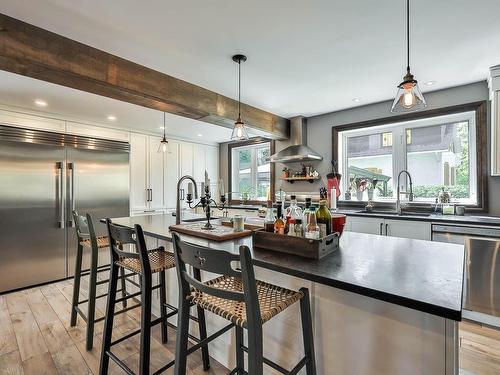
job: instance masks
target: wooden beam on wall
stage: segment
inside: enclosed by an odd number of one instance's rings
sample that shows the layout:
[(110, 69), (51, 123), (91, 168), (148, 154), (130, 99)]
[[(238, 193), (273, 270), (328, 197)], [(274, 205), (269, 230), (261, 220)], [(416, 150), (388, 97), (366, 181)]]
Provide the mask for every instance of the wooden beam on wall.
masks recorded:
[[(70, 39), (10, 17), (0, 13), (0, 69), (26, 76), (146, 107), (214, 124), (232, 128), (238, 113), (237, 101), (203, 88)], [(277, 139), (289, 138), (289, 120), (254, 107), (242, 104), (242, 115), (247, 126), (270, 133)]]

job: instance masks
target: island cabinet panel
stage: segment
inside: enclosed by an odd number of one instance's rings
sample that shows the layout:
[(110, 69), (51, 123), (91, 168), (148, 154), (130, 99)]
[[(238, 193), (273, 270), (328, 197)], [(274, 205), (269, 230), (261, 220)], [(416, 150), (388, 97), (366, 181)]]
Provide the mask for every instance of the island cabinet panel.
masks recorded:
[(314, 322), (316, 355), (319, 374), (372, 375), (422, 375), (449, 375), (458, 373), (458, 368), (455, 363), (456, 353), (456, 323), (437, 316), (319, 284), (314, 285), (315, 296), (314, 301), (315, 311)]

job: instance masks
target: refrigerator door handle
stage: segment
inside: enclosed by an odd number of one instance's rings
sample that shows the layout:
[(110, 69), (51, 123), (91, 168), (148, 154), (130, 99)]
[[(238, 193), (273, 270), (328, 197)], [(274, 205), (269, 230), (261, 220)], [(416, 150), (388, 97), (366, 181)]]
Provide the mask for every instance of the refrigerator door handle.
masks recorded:
[(65, 220), (64, 222), (65, 209), (63, 193), (64, 193), (63, 184), (64, 177), (63, 174), (63, 170), (64, 162), (56, 162), (56, 167), (58, 170), (58, 180), (56, 186), (57, 190), (56, 194), (58, 195), (58, 202), (59, 208), (58, 206), (59, 216), (57, 222), (57, 227), (63, 229), (65, 228)]
[(69, 178), (69, 191), (70, 197), (68, 211), (68, 218), (70, 218), (67, 222), (68, 227), (73, 227), (73, 222), (72, 217), (74, 209), (75, 211), (74, 194), (74, 175), (75, 163), (71, 162), (69, 163), (68, 164), (68, 169), (70, 173)]

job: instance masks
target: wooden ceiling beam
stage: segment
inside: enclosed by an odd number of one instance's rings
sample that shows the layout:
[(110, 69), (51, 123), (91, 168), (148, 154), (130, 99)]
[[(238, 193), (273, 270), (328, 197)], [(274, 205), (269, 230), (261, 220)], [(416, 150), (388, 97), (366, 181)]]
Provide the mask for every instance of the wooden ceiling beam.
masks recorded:
[[(206, 122), (231, 128), (238, 115), (238, 105), (237, 101), (206, 89), (135, 63), (13, 18), (0, 13), (0, 69), (41, 80), (154, 109)], [(289, 135), (289, 120), (248, 105), (242, 104), (242, 116), (247, 126), (269, 133), (276, 139), (286, 139)]]

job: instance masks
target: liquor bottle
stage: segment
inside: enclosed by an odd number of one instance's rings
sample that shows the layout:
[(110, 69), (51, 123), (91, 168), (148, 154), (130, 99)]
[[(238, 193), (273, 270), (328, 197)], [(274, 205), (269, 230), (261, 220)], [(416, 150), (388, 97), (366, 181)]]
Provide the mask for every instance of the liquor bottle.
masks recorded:
[(316, 216), (315, 212), (316, 210), (314, 206), (310, 206), (305, 217), (306, 220), (305, 225), (304, 235), (306, 238), (313, 239), (319, 239), (320, 237), (320, 230), (318, 224), (317, 226)]
[(304, 235), (306, 230), (308, 214), (309, 216), (311, 213), (310, 206), (311, 208), (311, 198), (307, 197), (306, 199), (305, 197), (305, 207), (303, 213), (302, 223), (303, 227), (303, 231)]
[(277, 217), (274, 223), (274, 233), (284, 235), (285, 233), (285, 223), (283, 219), (282, 218), (282, 207), (281, 202), (277, 202)]
[(296, 219), (294, 226), (294, 236), (297, 237), (304, 237), (303, 228), (302, 219)]
[(294, 228), (295, 223), (297, 219), (302, 219), (303, 215), (302, 210), (297, 204), (296, 196), (295, 195), (291, 195), (291, 199), (290, 204), (286, 211), (286, 227), (289, 229), (284, 232), (290, 235), (293, 236), (295, 235)]
[(320, 229), (320, 238), (326, 237), (328, 235), (332, 233), (331, 222), (332, 224), (331, 218), (331, 214), (326, 206), (327, 202), (326, 200), (320, 200), (320, 206), (316, 213), (316, 220), (318, 225)]
[(273, 207), (271, 199), (267, 201), (267, 205), (266, 216), (264, 222), (264, 227), (266, 232), (274, 232), (274, 228), (275, 218), (273, 211)]

